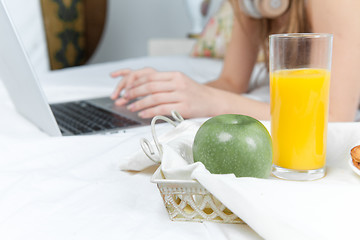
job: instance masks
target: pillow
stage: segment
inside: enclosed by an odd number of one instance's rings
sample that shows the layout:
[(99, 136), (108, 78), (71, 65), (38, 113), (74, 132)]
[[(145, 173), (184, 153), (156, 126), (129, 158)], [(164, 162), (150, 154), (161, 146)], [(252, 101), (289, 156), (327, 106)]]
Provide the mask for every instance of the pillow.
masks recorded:
[(219, 9), (214, 16), (210, 18), (199, 38), (197, 40), (189, 56), (199, 57), (222, 58), (224, 57), (226, 51), (226, 47), (229, 42), (231, 38), (231, 34), (232, 30), (234, 16), (231, 4), (226, 0), (222, 4)]

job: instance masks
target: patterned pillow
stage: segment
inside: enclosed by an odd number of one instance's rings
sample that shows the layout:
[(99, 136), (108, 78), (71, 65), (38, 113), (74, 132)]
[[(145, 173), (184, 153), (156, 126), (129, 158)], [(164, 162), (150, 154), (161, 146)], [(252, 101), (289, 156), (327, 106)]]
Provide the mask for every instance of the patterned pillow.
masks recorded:
[(226, 51), (226, 47), (229, 42), (231, 38), (231, 34), (232, 30), (234, 16), (231, 4), (226, 0), (222, 4), (217, 13), (209, 20), (200, 36), (197, 40), (190, 54), (191, 56), (198, 57), (223, 58)]
[(106, 0), (99, 1), (97, 0), (41, 0), (41, 4), (44, 21), (50, 66), (52, 70), (85, 64), (93, 53), (100, 39), (105, 22), (106, 8)]

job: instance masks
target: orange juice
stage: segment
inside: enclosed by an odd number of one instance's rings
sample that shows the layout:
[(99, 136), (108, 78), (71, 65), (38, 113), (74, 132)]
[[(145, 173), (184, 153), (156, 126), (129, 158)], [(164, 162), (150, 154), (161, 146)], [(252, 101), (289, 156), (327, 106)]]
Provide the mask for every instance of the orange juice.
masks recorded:
[(325, 166), (326, 149), (326, 141), (328, 114), (328, 106), (330, 78), (330, 71), (323, 69), (304, 68), (302, 69), (278, 70), (270, 74), (271, 114), (271, 130), (273, 142), (273, 163), (277, 166), (284, 168), (298, 170), (311, 170), (321, 168)]

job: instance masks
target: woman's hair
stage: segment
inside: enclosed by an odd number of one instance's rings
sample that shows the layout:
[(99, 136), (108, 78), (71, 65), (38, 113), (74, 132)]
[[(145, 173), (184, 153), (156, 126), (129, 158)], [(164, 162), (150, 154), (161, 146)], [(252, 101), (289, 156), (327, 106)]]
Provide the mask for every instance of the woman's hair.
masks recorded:
[[(283, 16), (282, 22), (279, 26), (277, 19), (266, 19), (266, 18), (257, 20), (259, 24), (258, 39), (258, 46), (264, 52), (265, 61), (268, 61), (269, 51), (269, 35), (276, 33), (302, 33), (311, 32), (311, 26), (308, 20), (308, 18), (305, 4), (306, 0), (289, 0), (289, 7)], [(229, 0), (232, 6), (237, 20), (241, 23), (241, 19), (240, 14), (244, 14), (240, 11), (239, 0)]]

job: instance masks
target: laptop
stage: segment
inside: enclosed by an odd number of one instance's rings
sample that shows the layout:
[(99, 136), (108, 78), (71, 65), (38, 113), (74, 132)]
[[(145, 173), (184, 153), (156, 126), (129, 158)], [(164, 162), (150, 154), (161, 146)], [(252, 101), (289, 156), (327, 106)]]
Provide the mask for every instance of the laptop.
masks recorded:
[(130, 112), (123, 106), (115, 106), (112, 100), (108, 97), (99, 98), (53, 104), (49, 104), (39, 83), (38, 77), (33, 69), (13, 23), (6, 5), (5, 0), (0, 0), (0, 75), (14, 105), (19, 113), (29, 120), (39, 128), (51, 136), (92, 134), (101, 133), (116, 132), (122, 129), (141, 126), (150, 124), (150, 119), (140, 119), (136, 113)]

